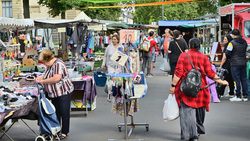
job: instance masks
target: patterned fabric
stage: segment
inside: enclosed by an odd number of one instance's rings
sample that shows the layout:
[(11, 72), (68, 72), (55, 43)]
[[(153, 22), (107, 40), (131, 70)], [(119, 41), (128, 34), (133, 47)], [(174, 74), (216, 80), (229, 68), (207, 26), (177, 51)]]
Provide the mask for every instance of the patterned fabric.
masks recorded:
[[(188, 106), (194, 108), (198, 108), (205, 107), (209, 112), (209, 108), (210, 98), (209, 89), (207, 88), (199, 91), (197, 98), (195, 98), (188, 96), (181, 91), (180, 88), (181, 81), (186, 77), (188, 72), (192, 69), (192, 66), (187, 57), (186, 53), (182, 53), (179, 58), (177, 64), (175, 71), (175, 75), (180, 78), (181, 78), (176, 87), (175, 92), (176, 99), (179, 106), (181, 105), (180, 100), (181, 100)], [(214, 78), (215, 74), (216, 73), (212, 70), (210, 61), (209, 61), (208, 57), (198, 51), (194, 50), (196, 49), (190, 49), (192, 50), (188, 51), (188, 54), (191, 60), (195, 67), (199, 67), (201, 69), (201, 73), (204, 74), (206, 74), (211, 77)], [(205, 87), (207, 84), (205, 75), (202, 75), (202, 83), (201, 88)]]
[[(126, 102), (126, 106), (127, 110), (125, 111), (127, 111), (126, 116), (133, 116), (134, 113), (139, 111), (139, 100), (131, 100), (133, 101)], [(124, 116), (124, 107), (123, 103), (122, 103), (118, 100), (116, 99), (118, 98), (113, 97), (112, 102), (112, 112), (116, 114), (118, 114), (122, 116)]]
[(45, 84), (44, 86), (47, 93), (50, 98), (60, 97), (60, 96), (69, 94), (69, 93), (73, 92), (74, 88), (74, 87), (70, 80), (69, 79), (68, 71), (63, 61), (57, 59), (55, 63), (49, 68), (45, 71), (44, 79), (52, 78), (55, 74), (61, 74), (62, 76), (61, 80), (57, 83), (51, 84)]
[[(225, 73), (227, 73), (229, 72), (225, 69), (218, 67), (216, 67), (216, 75), (220, 77), (221, 80), (224, 80), (225, 76)], [(217, 83), (216, 82), (216, 87), (221, 87), (222, 85), (223, 84)]]

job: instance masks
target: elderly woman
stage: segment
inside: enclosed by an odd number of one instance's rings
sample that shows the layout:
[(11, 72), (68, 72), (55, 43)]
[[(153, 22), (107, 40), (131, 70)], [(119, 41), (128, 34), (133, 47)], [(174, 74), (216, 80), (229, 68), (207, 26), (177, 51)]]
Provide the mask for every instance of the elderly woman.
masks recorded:
[[(210, 96), (208, 87), (199, 91), (197, 98), (195, 98), (188, 96), (180, 90), (180, 85), (182, 80), (186, 77), (188, 72), (192, 69), (192, 65), (190, 63), (186, 53), (182, 53), (179, 57), (175, 71), (174, 77), (169, 91), (171, 94), (175, 94), (176, 100), (180, 109), (179, 112), (180, 117), (181, 135), (181, 139), (185, 140), (194, 141), (198, 141), (198, 134), (205, 134), (205, 129), (203, 125), (205, 117), (205, 108), (208, 112), (209, 110)], [(205, 55), (198, 51), (200, 47), (200, 41), (194, 38), (189, 41), (190, 50), (187, 52), (189, 56), (191, 61), (194, 65), (194, 67), (199, 67), (202, 74), (205, 74), (211, 77), (215, 81), (224, 85), (228, 85), (228, 81), (222, 81), (215, 73), (211, 68), (211, 64), (209, 60)], [(202, 83), (201, 88), (205, 87), (207, 84), (205, 75), (202, 75)]]
[(61, 133), (58, 133), (60, 139), (62, 139), (66, 138), (69, 132), (70, 114), (70, 110), (71, 98), (74, 87), (69, 78), (68, 72), (64, 62), (54, 57), (53, 53), (49, 50), (45, 48), (40, 54), (38, 59), (44, 63), (47, 67), (47, 68), (43, 76), (37, 78), (37, 81), (43, 84), (44, 84), (45, 90), (48, 94), (48, 96), (52, 101), (52, 102), (56, 109), (56, 114), (58, 119), (62, 126), (62, 128)]

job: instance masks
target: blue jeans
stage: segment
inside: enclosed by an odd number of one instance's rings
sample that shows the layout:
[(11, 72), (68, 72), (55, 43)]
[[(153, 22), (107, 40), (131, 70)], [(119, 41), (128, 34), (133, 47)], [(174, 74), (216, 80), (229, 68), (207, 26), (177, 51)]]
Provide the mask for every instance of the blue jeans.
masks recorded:
[(236, 92), (236, 96), (239, 98), (241, 98), (241, 86), (242, 84), (243, 93), (243, 97), (247, 97), (248, 95), (247, 90), (248, 92), (247, 83), (247, 76), (246, 65), (241, 65), (237, 66), (231, 66), (231, 71), (233, 79), (236, 83), (236, 88), (237, 88)]

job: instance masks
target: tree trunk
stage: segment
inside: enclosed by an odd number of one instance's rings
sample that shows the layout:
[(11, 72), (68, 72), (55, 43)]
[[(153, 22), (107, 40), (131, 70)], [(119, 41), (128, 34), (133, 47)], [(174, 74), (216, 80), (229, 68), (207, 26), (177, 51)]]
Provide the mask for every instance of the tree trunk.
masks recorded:
[(62, 12), (61, 15), (61, 19), (65, 19), (65, 12)]
[(23, 0), (23, 9), (24, 13), (23, 14), (24, 18), (30, 18), (30, 11), (29, 4), (29, 0)]

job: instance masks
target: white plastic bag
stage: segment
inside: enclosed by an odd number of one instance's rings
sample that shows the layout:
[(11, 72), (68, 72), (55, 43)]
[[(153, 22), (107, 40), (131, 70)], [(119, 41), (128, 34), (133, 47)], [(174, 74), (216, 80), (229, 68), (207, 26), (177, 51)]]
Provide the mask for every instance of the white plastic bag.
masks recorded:
[(165, 58), (163, 58), (162, 63), (161, 61), (160, 68), (159, 69), (164, 72), (170, 72), (171, 70), (170, 66), (169, 59)]
[(169, 121), (177, 119), (179, 116), (179, 109), (178, 105), (176, 101), (175, 95), (173, 94), (169, 94), (168, 99), (165, 100), (163, 110), (163, 117), (164, 121)]

